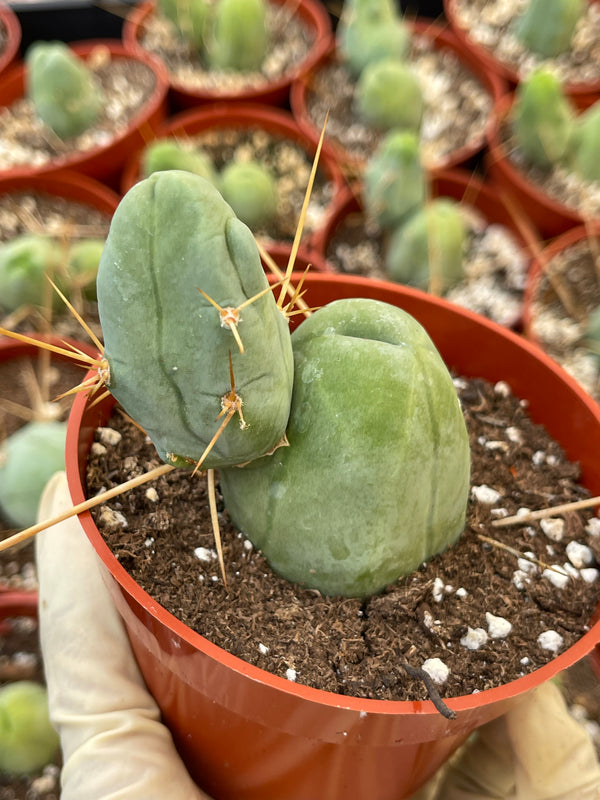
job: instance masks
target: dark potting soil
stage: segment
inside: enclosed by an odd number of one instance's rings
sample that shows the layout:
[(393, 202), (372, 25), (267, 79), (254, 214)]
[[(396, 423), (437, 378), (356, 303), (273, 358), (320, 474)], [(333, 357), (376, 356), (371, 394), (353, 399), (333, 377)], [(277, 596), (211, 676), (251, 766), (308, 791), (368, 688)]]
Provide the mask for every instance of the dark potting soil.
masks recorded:
[[(580, 499), (589, 494), (578, 482), (578, 466), (567, 461), (559, 445), (528, 418), (526, 405), (511, 394), (506, 385), (456, 378), (469, 431), (472, 456), (472, 488), (466, 530), (457, 544), (378, 595), (366, 600), (321, 596), (318, 592), (295, 586), (274, 574), (262, 555), (231, 525), (221, 502), (219, 512), (228, 586), (224, 587), (215, 553), (204, 480), (185, 472), (174, 471), (95, 510), (95, 519), (120, 562), (152, 597), (185, 623), (227, 651), (259, 667), (298, 682), (342, 694), (380, 699), (425, 699), (429, 696), (420, 671), (429, 659), (440, 659), (449, 671), (446, 682), (436, 687), (444, 698), (496, 687), (538, 668), (578, 640), (588, 628), (600, 591), (595, 565), (600, 558), (600, 538), (593, 512), (572, 512), (559, 519), (506, 528), (491, 527), (493, 520), (522, 508), (536, 509)], [(107, 424), (122, 436), (115, 445), (112, 432), (100, 428), (88, 469), (88, 495), (113, 486), (158, 465), (156, 453), (144, 435), (116, 410)], [(570, 542), (584, 543), (593, 559), (584, 573), (569, 563)], [(565, 563), (570, 577), (558, 575)], [(490, 488), (502, 494), (490, 499)]]

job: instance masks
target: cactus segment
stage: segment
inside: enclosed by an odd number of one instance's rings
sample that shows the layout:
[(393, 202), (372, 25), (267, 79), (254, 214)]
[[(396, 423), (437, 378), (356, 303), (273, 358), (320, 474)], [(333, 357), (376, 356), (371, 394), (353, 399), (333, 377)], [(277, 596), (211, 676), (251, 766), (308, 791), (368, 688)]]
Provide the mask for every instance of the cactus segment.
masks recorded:
[(149, 143), (143, 151), (141, 169), (143, 177), (148, 177), (155, 172), (174, 169), (187, 171), (202, 176), (218, 188), (219, 180), (211, 158), (204, 152), (198, 149), (191, 149), (183, 146), (174, 139), (164, 139)]
[(420, 128), (424, 109), (424, 100), (419, 80), (409, 65), (393, 58), (378, 60), (365, 67), (358, 80), (355, 93), (355, 100), (358, 112), (363, 119), (371, 125), (381, 130), (402, 129), (418, 132)]
[(597, 101), (577, 118), (576, 126), (572, 146), (572, 167), (577, 174), (586, 181), (600, 181), (600, 102)]
[(263, 165), (252, 162), (243, 162), (235, 161), (228, 164), (221, 173), (221, 190), (223, 197), (230, 205), (238, 218), (254, 231), (265, 225), (276, 216), (278, 205), (278, 195), (276, 182), (270, 173)]
[(383, 228), (394, 227), (403, 223), (409, 215), (423, 204), (426, 198), (427, 190), (426, 174), (421, 162), (419, 137), (414, 133), (407, 131), (393, 131), (386, 135), (377, 149), (370, 158), (365, 169), (363, 187), (363, 200), (367, 216)]
[(332, 302), (305, 320), (293, 334), (295, 381), (288, 433), (289, 446), (245, 467), (220, 470), (221, 488), (230, 517), (284, 578), (330, 595), (363, 596), (375, 593), (455, 542), (464, 528), (470, 476), (470, 455), (467, 429), (450, 374), (423, 327), (403, 310), (375, 300), (351, 299)]
[(59, 738), (49, 719), (47, 691), (42, 685), (32, 681), (23, 680), (7, 684), (0, 688), (0, 772), (8, 774), (27, 775), (42, 769), (57, 754), (59, 747)]
[(48, 286), (44, 275), (56, 276), (64, 265), (66, 260), (66, 249), (60, 245), (51, 237), (35, 234), (24, 234), (0, 245), (0, 307), (8, 313), (26, 305), (42, 306), (46, 297)]
[(20, 528), (26, 528), (35, 523), (37, 510), (41, 495), (47, 482), (54, 473), (64, 468), (64, 456), (66, 433), (66, 423), (52, 420), (48, 421), (31, 422), (26, 424), (0, 444), (0, 508), (7, 519)]
[(587, 5), (585, 0), (530, 0), (523, 12), (517, 19), (515, 27), (515, 35), (529, 50), (546, 58), (556, 57), (570, 48), (572, 39), (577, 23), (584, 13)]
[(392, 232), (386, 251), (386, 270), (392, 279), (398, 282), (440, 294), (449, 289), (463, 278), (463, 259), (466, 237), (465, 223), (457, 203), (447, 198), (440, 198), (432, 201), (417, 211), (402, 225)]
[(180, 37), (194, 50), (201, 53), (204, 46), (204, 38), (208, 21), (208, 5), (206, 0), (158, 0), (158, 7), (163, 16), (167, 18), (175, 27)]
[(405, 59), (410, 46), (410, 33), (398, 13), (392, 0), (345, 0), (336, 31), (336, 38), (338, 49), (345, 63), (354, 77), (358, 77), (367, 66), (375, 61), (386, 58)]
[(74, 54), (68, 46), (60, 42), (41, 42), (33, 44), (28, 50), (26, 57), (26, 84), (27, 94), (41, 120), (52, 129), (59, 138), (64, 139), (76, 136), (94, 124), (100, 116), (104, 102), (103, 92), (93, 73), (87, 66), (84, 61)]
[(559, 79), (543, 69), (535, 71), (517, 87), (514, 110), (513, 129), (515, 139), (527, 160), (543, 169), (548, 169), (562, 160), (568, 154), (574, 131), (574, 110), (564, 91)]
[[(229, 356), (231, 352), (236, 391), (242, 400), (247, 428), (243, 431), (235, 421), (228, 425), (203, 464), (203, 468), (244, 463), (274, 449), (284, 437), (290, 407), (293, 375), (293, 358), (288, 324), (269, 291), (251, 303), (247, 302), (269, 287), (253, 236), (209, 182), (199, 176), (180, 171), (158, 172), (135, 185), (122, 199), (114, 215), (97, 274), (98, 306), (110, 376), (107, 386), (128, 413), (151, 437), (162, 459), (177, 466), (195, 467), (218, 427), (223, 400), (231, 391)], [(229, 328), (221, 325), (220, 314), (198, 290), (202, 290), (222, 308), (244, 306), (238, 330), (246, 348), (241, 354)]]
[(206, 38), (207, 61), (212, 68), (241, 71), (259, 70), (267, 53), (268, 37), (266, 25), (266, 11), (265, 0), (218, 0), (214, 13), (211, 35)]
[(82, 239), (71, 244), (68, 251), (67, 260), (67, 273), (66, 277), (67, 291), (75, 287), (82, 289), (86, 298), (92, 301), (96, 301), (96, 279), (101, 256), (105, 243), (105, 239)]

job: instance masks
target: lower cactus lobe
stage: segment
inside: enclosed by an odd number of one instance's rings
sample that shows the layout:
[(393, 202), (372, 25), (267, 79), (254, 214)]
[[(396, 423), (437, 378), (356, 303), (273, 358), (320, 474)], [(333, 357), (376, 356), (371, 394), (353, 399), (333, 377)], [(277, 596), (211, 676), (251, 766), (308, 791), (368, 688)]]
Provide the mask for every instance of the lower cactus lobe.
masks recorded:
[(455, 542), (464, 528), (470, 476), (470, 448), (465, 423), (450, 374), (422, 325), (401, 309), (374, 300), (350, 299), (329, 303), (301, 324), (292, 336), (295, 367), (294, 391), (288, 431), (289, 446), (244, 467), (220, 470), (221, 489), (231, 519), (266, 556), (273, 569), (285, 578), (329, 595), (364, 596), (375, 593)]
[(518, 39), (530, 50), (546, 58), (556, 57), (570, 48), (572, 39), (577, 23), (584, 13), (586, 6), (585, 0), (529, 0), (523, 12), (517, 19), (515, 27), (515, 33)]
[(176, 466), (194, 466), (217, 430), (223, 399), (231, 392), (230, 355), (237, 394), (242, 398), (245, 429), (232, 419), (203, 463), (204, 468), (244, 463), (274, 449), (284, 436), (289, 413), (293, 376), (293, 359), (288, 323), (269, 291), (243, 308), (238, 330), (246, 351), (240, 352), (230, 329), (221, 325), (218, 310), (197, 290), (201, 290), (223, 308), (237, 308), (269, 287), (252, 234), (207, 180), (183, 171), (157, 172), (130, 189), (116, 209), (101, 260), (97, 280), (98, 307), (110, 372), (108, 388), (126, 410), (149, 435), (162, 459)]

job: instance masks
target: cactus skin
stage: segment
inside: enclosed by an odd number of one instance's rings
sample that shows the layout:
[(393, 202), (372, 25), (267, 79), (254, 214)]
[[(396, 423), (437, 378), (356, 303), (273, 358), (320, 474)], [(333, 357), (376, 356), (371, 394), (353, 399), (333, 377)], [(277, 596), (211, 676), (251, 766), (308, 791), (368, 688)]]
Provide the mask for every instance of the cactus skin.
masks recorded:
[(53, 130), (56, 135), (62, 139), (77, 136), (96, 122), (101, 113), (104, 102), (103, 93), (91, 70), (86, 66), (85, 62), (74, 54), (67, 45), (59, 42), (41, 42), (33, 45), (28, 49), (26, 57), (27, 94), (41, 120)]
[(305, 320), (293, 334), (295, 382), (288, 434), (290, 446), (243, 468), (221, 470), (221, 487), (230, 518), (266, 556), (272, 568), (286, 579), (329, 595), (365, 596), (377, 592), (456, 541), (464, 527), (470, 475), (470, 454), (467, 430), (450, 374), (425, 330), (405, 311), (375, 300), (351, 299), (332, 302)]
[(528, 161), (545, 170), (549, 169), (568, 155), (574, 131), (574, 109), (564, 93), (561, 83), (557, 77), (542, 69), (533, 72), (517, 89), (514, 109), (513, 130), (517, 143)]
[(516, 36), (529, 50), (546, 58), (551, 58), (569, 50), (574, 31), (578, 21), (583, 15), (587, 5), (585, 0), (530, 0), (523, 13), (516, 21), (515, 32)]
[(155, 172), (167, 170), (184, 170), (201, 176), (218, 188), (219, 180), (211, 159), (204, 151), (184, 147), (174, 139), (164, 139), (150, 143), (144, 150), (142, 157), (142, 173), (144, 177), (148, 177)]
[(82, 289), (85, 297), (92, 301), (96, 301), (96, 279), (102, 252), (105, 244), (105, 239), (84, 239), (79, 241), (75, 241), (70, 245), (67, 258), (67, 265), (66, 286), (63, 291), (68, 296), (73, 286), (77, 286)]
[(465, 224), (457, 203), (449, 199), (441, 198), (429, 203), (413, 215), (391, 235), (386, 252), (386, 269), (393, 280), (425, 290), (430, 289), (437, 294), (444, 292), (460, 281), (464, 276), (463, 259), (466, 237)]
[(264, 0), (219, 0), (215, 10), (215, 16), (212, 27), (212, 33), (207, 39), (207, 61), (212, 68), (240, 71), (250, 71), (259, 70), (266, 56), (268, 41), (266, 22), (266, 8)]
[(41, 769), (56, 755), (59, 748), (59, 738), (49, 719), (47, 691), (42, 685), (32, 681), (23, 680), (7, 684), (0, 688), (0, 772), (11, 774), (26, 775), (36, 772)]
[(426, 198), (427, 186), (426, 176), (420, 158), (420, 146), (418, 136), (408, 131), (392, 131), (383, 140), (373, 155), (369, 159), (365, 168), (362, 197), (367, 215), (383, 228), (392, 228), (403, 223), (409, 215), (423, 204)]
[(359, 115), (370, 125), (384, 131), (393, 129), (419, 131), (423, 115), (424, 105), (423, 94), (417, 78), (409, 65), (395, 59), (390, 58), (376, 61), (365, 68), (358, 79), (355, 92), (355, 102)]
[(158, 0), (158, 7), (163, 16), (167, 18), (176, 28), (181, 38), (188, 43), (193, 50), (202, 54), (204, 47), (204, 38), (209, 17), (207, 0)]
[(229, 356), (231, 352), (236, 390), (244, 401), (243, 412), (249, 428), (240, 431), (237, 418), (231, 421), (203, 465), (207, 468), (243, 463), (274, 449), (283, 437), (289, 413), (293, 376), (293, 358), (288, 324), (270, 292), (243, 309), (239, 331), (247, 352), (240, 354), (229, 329), (221, 327), (218, 313), (196, 289), (200, 288), (220, 305), (237, 307), (268, 286), (254, 237), (208, 181), (190, 173), (179, 171), (158, 172), (135, 185), (122, 199), (113, 217), (100, 265), (97, 282), (98, 308), (110, 370), (109, 389), (126, 410), (147, 431), (162, 459), (176, 466), (188, 466), (199, 459), (217, 429), (222, 397), (230, 392)]
[(574, 171), (586, 181), (600, 181), (600, 102), (597, 101), (577, 118), (575, 131), (571, 149), (571, 164)]
[(45, 273), (56, 279), (66, 260), (66, 249), (51, 237), (34, 234), (24, 234), (0, 245), (0, 307), (9, 313), (27, 305), (42, 306), (49, 286), (45, 278)]
[(238, 218), (248, 226), (251, 230), (255, 231), (276, 217), (278, 204), (278, 195), (276, 183), (270, 173), (263, 165), (253, 162), (230, 162), (221, 173), (221, 190), (223, 197), (231, 206)]
[(392, 0), (345, 0), (336, 33), (337, 47), (353, 77), (358, 77), (367, 65), (384, 58), (392, 57), (400, 60), (406, 57), (410, 46), (410, 33), (399, 16)]
[(21, 529), (35, 524), (38, 504), (46, 483), (55, 472), (64, 468), (64, 456), (66, 432), (66, 423), (55, 421), (29, 422), (0, 444), (0, 508), (7, 519)]

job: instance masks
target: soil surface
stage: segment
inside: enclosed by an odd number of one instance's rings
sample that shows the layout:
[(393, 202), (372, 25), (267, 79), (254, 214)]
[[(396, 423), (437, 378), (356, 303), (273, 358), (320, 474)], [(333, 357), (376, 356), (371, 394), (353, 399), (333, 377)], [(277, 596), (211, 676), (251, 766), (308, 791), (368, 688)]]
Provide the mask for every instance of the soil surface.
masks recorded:
[[(204, 480), (175, 471), (96, 510), (96, 519), (118, 559), (144, 589), (178, 618), (220, 646), (247, 661), (289, 679), (334, 692), (362, 697), (422, 700), (428, 696), (422, 670), (440, 659), (449, 674), (437, 690), (447, 698), (500, 685), (538, 668), (578, 640), (588, 626), (600, 593), (596, 560), (600, 557), (600, 525), (591, 512), (571, 513), (561, 518), (514, 527), (492, 528), (491, 521), (524, 508), (538, 508), (582, 498), (588, 493), (578, 484), (578, 467), (566, 461), (559, 446), (527, 418), (526, 406), (511, 394), (507, 385), (455, 379), (465, 413), (472, 447), (472, 489), (466, 530), (457, 544), (369, 601), (324, 596), (291, 584), (272, 573), (263, 556), (228, 521), (227, 512), (219, 505), (227, 578), (226, 589), (219, 571), (209, 519)], [(88, 475), (88, 494), (114, 485), (159, 464), (152, 444), (117, 411), (108, 424), (122, 436), (100, 429)], [(587, 564), (583, 572), (568, 558), (578, 547), (571, 542), (581, 543)], [(411, 678), (403, 665), (422, 671)], [(493, 539), (493, 544), (479, 538), (480, 534)]]

